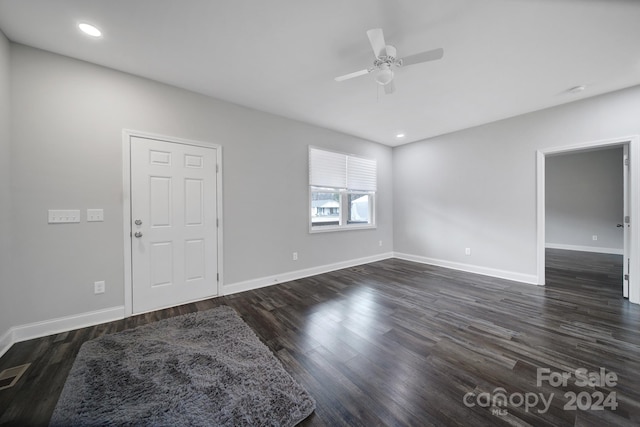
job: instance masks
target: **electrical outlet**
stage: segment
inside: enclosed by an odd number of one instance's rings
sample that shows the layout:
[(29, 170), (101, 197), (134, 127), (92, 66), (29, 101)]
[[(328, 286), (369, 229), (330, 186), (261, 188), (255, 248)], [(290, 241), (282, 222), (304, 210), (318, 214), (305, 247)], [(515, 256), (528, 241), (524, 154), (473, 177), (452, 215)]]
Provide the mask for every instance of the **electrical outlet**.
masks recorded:
[(470, 256), (471, 254), (471, 248), (465, 248), (465, 255)]
[(293, 261), (297, 261), (298, 259), (298, 254), (297, 252), (293, 252), (292, 257)]
[(94, 282), (94, 294), (101, 294), (105, 292), (105, 281), (96, 281), (98, 282)]
[(597, 241), (598, 240), (598, 236), (596, 235), (592, 235), (592, 239), (593, 241)]

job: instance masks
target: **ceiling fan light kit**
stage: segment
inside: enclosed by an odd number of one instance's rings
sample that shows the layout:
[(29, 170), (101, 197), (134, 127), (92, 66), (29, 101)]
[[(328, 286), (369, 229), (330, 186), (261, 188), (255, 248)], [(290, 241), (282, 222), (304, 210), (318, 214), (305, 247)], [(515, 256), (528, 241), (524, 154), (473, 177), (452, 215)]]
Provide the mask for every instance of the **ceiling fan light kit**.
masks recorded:
[(381, 85), (385, 85), (389, 84), (392, 80), (394, 76), (394, 73), (389, 65), (385, 64), (379, 68), (379, 70), (375, 78), (376, 82)]
[(395, 86), (393, 83), (394, 75), (394, 68), (442, 59), (444, 52), (442, 48), (435, 49), (411, 55), (403, 59), (397, 57), (397, 51), (395, 47), (390, 45), (386, 45), (382, 29), (371, 29), (366, 32), (375, 56), (373, 67), (334, 78), (339, 82), (370, 73), (376, 71), (375, 81), (379, 84), (385, 86), (385, 93), (390, 94), (395, 91)]

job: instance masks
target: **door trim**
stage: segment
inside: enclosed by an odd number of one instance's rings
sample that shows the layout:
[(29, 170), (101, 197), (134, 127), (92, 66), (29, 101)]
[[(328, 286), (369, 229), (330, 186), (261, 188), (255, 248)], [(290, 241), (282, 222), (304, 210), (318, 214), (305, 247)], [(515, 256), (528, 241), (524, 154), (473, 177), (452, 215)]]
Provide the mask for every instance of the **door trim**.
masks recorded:
[[(582, 151), (592, 149), (628, 145), (630, 162), (629, 171), (630, 177), (629, 181), (630, 187), (629, 214), (633, 225), (640, 217), (640, 168), (640, 136), (634, 134), (633, 136), (588, 142), (566, 146), (541, 149), (536, 152), (536, 175), (537, 187), (536, 191), (537, 203), (537, 267), (538, 285), (545, 285), (545, 217), (546, 213), (545, 198), (545, 159), (547, 155)], [(636, 304), (640, 304), (640, 267), (637, 263), (631, 263), (629, 287), (629, 301)], [(640, 259), (640, 227), (631, 227), (630, 246), (630, 251), (629, 255), (631, 259)]]
[(223, 232), (222, 161), (222, 145), (174, 137), (127, 129), (123, 129), (122, 136), (122, 145), (123, 197), (123, 233), (124, 255), (124, 314), (126, 318), (133, 315), (132, 294), (133, 290), (132, 275), (132, 261), (131, 238), (132, 226), (131, 203), (131, 159), (130, 146), (132, 137), (150, 139), (173, 143), (216, 149), (217, 160), (216, 183), (217, 196), (216, 194), (218, 224), (217, 235), (217, 271), (218, 275), (217, 290), (217, 295), (221, 297), (223, 286)]

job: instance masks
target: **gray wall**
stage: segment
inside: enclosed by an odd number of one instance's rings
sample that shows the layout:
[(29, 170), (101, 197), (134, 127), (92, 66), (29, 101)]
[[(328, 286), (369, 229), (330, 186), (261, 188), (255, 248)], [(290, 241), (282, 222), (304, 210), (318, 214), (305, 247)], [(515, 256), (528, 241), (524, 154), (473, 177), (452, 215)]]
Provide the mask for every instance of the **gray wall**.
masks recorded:
[[(415, 256), (460, 263), (528, 275), (536, 275), (536, 150), (640, 134), (640, 86), (504, 120), (490, 124), (394, 148), (394, 251)], [(472, 249), (471, 256), (466, 256), (464, 250), (468, 247)]]
[[(623, 229), (615, 226), (623, 221), (623, 148), (619, 148), (553, 156), (548, 156), (545, 163), (546, 169), (546, 242), (549, 246), (580, 250), (603, 251), (611, 253), (623, 253)], [(593, 235), (597, 235), (597, 242), (592, 239)]]
[[(389, 147), (238, 106), (151, 81), (20, 45), (11, 44), (12, 90), (14, 213), (13, 229), (24, 231), (13, 245), (15, 256), (12, 285), (8, 290), (16, 308), (12, 321), (17, 325), (122, 305), (124, 265), (123, 257), (122, 130), (126, 128), (223, 145), (224, 273), (227, 284), (384, 253), (392, 251), (392, 152)], [(377, 158), (379, 176), (378, 227), (374, 230), (308, 234), (308, 148), (309, 144)], [(87, 208), (104, 208), (105, 222), (56, 225), (47, 225), (47, 209), (82, 209), (83, 215)], [(106, 280), (106, 294), (94, 296), (92, 286), (95, 280)], [(298, 251), (299, 261), (292, 261), (292, 251)]]
[[(11, 178), (3, 166), (0, 186), (2, 239), (0, 263), (7, 260), (8, 209), (13, 213), (12, 230), (20, 230), (20, 238), (12, 241), (11, 277), (2, 282), (2, 301), (11, 300), (9, 327), (123, 305), (122, 128), (126, 128), (222, 144), (224, 160), (224, 269), (226, 285), (392, 251), (530, 275), (536, 274), (535, 150), (640, 133), (640, 88), (637, 87), (407, 145), (393, 149), (353, 137), (252, 110), (137, 77), (19, 45), (11, 44), (11, 147), (4, 141), (0, 146), (3, 163), (11, 151)], [(378, 229), (309, 235), (308, 231), (307, 150), (308, 144), (378, 158), (379, 169)], [(105, 208), (105, 222), (48, 226), (46, 219), (47, 209), (85, 208)], [(0, 94), (8, 93), (6, 40), (0, 39)], [(6, 117), (7, 96), (0, 101), (0, 136), (9, 133)], [(107, 280), (107, 293), (93, 296), (92, 285), (95, 280)], [(7, 179), (12, 178), (12, 205), (7, 202)], [(2, 310), (0, 336), (6, 328), (7, 311)], [(299, 262), (291, 261), (292, 251), (299, 252)], [(466, 246), (472, 249), (471, 257), (463, 255)]]
[(11, 177), (10, 172), (10, 131), (9, 127), (10, 89), (10, 67), (9, 63), (10, 53), (9, 43), (4, 34), (0, 31), (0, 339), (11, 326), (11, 315), (13, 306), (8, 297), (10, 284), (8, 271), (11, 264), (10, 259), (10, 249), (11, 245), (10, 236), (11, 229), (10, 224), (11, 203), (10, 190)]

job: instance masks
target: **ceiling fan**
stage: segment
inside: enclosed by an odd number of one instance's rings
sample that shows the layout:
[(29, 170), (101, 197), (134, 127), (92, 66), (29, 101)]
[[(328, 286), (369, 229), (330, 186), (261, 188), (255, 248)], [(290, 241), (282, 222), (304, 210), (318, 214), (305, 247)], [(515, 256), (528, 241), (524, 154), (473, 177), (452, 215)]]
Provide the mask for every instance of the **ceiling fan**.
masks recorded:
[(367, 35), (376, 58), (373, 63), (373, 67), (336, 77), (335, 80), (339, 82), (376, 71), (375, 79), (377, 83), (384, 86), (385, 93), (390, 94), (395, 91), (395, 86), (393, 81), (395, 68), (405, 66), (441, 59), (444, 53), (443, 49), (439, 48), (407, 56), (403, 58), (397, 58), (396, 53), (396, 48), (390, 45), (386, 45), (382, 29), (371, 29), (367, 31)]

